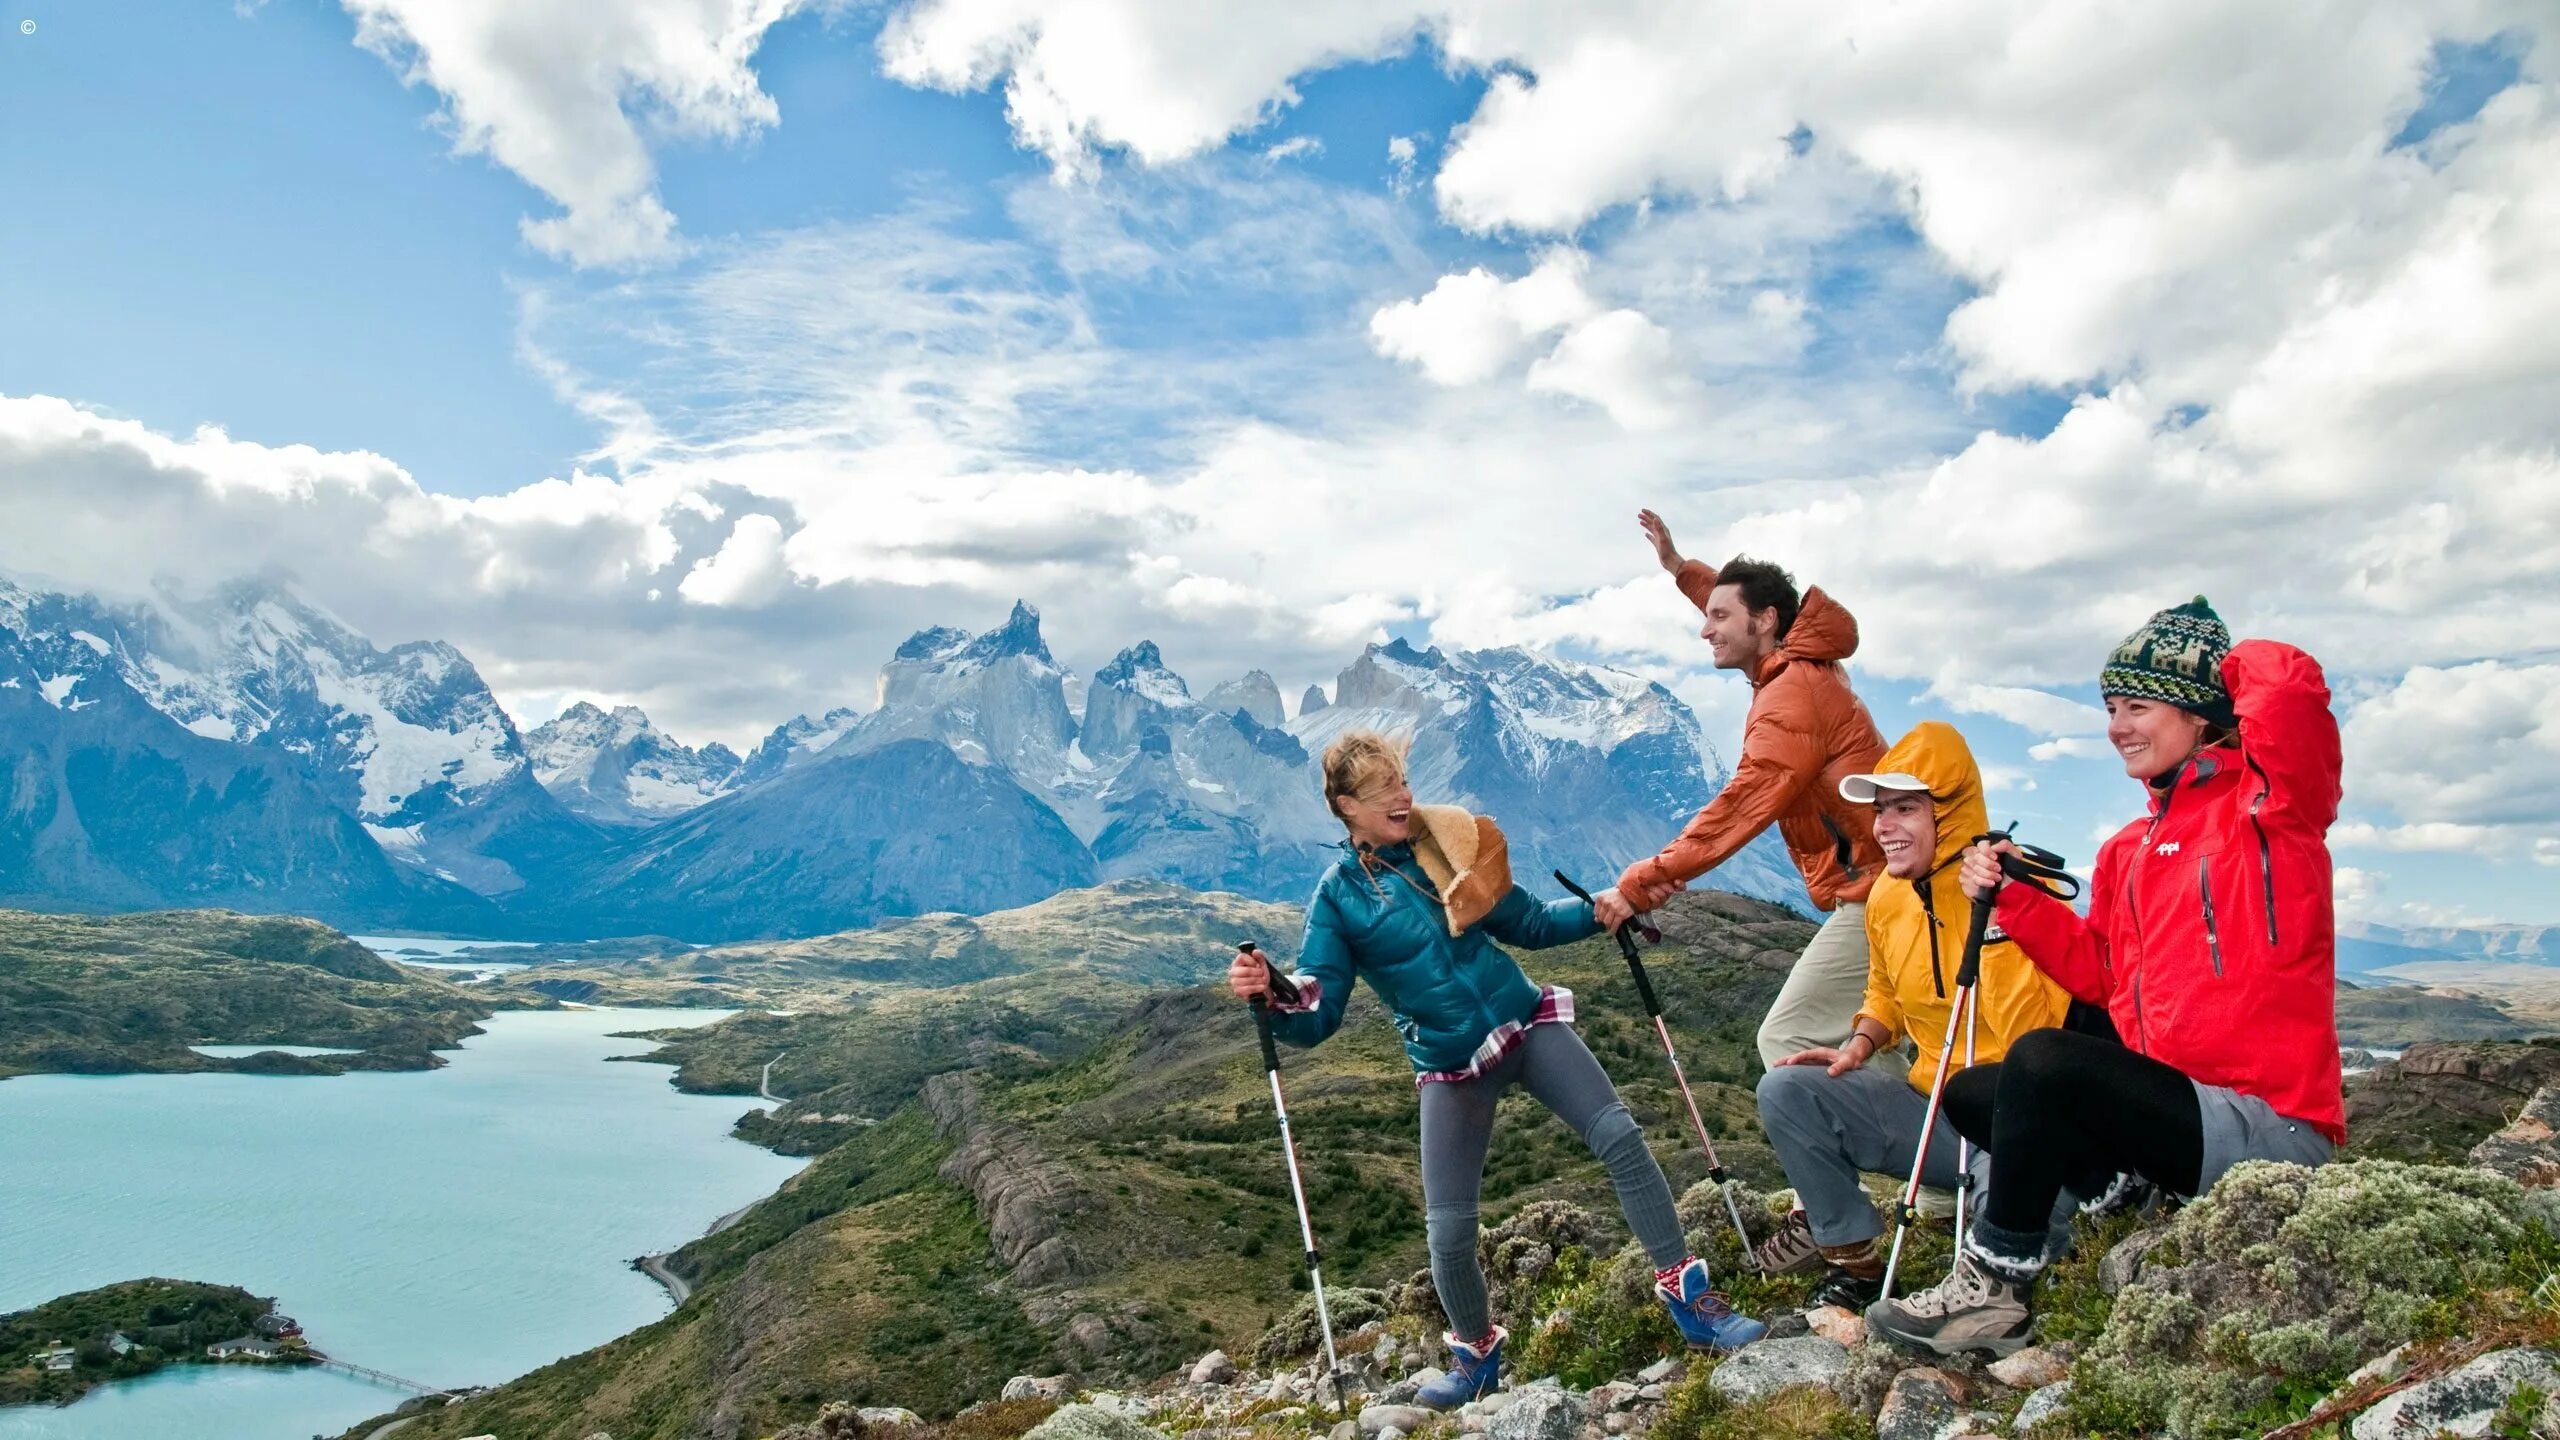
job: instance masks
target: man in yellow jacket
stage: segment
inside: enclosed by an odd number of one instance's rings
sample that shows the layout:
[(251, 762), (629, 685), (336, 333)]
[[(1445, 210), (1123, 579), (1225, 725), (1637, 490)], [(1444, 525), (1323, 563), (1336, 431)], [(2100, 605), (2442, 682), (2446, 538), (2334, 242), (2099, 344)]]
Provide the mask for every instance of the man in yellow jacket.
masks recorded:
[[(1798, 1196), (1799, 1207), (1758, 1250), (1763, 1267), (1774, 1273), (1829, 1266), (1814, 1302), (1860, 1309), (1875, 1298), (1885, 1262), (1878, 1245), (1885, 1224), (1859, 1182), (1861, 1171), (1909, 1177), (1932, 1083), (1949, 1057), (1941, 1053), (1970, 912), (1957, 867), (1966, 845), (1989, 829), (1980, 771), (1960, 733), (1934, 720), (1920, 724), (1886, 753), (1874, 773), (1848, 776), (1838, 786), (1844, 799), (1869, 808), (1884, 867), (1865, 912), (1869, 965), (1865, 997), (1846, 1041), (1788, 1055), (1764, 1075), (1757, 1089), (1762, 1122)], [(2069, 995), (1995, 930), (1985, 945), (1977, 992), (1976, 1063), (1996, 1062), (2018, 1036), (2065, 1023)], [(1942, 1118), (1922, 1166), (1924, 1184), (1946, 1187), (1958, 1183), (1958, 1136)], [(1876, 1054), (1896, 1050), (1907, 1036), (1919, 1053), (1907, 1076), (1866, 1064)]]

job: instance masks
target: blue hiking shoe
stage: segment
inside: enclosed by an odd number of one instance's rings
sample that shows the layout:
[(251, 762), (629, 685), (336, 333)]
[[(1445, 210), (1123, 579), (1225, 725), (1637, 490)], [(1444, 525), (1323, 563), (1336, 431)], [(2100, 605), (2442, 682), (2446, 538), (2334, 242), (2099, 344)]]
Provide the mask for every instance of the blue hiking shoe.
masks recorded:
[(1726, 1296), (1709, 1288), (1709, 1273), (1704, 1261), (1692, 1257), (1681, 1268), (1674, 1283), (1657, 1281), (1656, 1292), (1666, 1304), (1675, 1325), (1691, 1348), (1719, 1353), (1734, 1351), (1763, 1337), (1768, 1332), (1764, 1323), (1734, 1312)]
[(1451, 1335), (1445, 1337), (1451, 1349), (1451, 1365), (1446, 1373), (1417, 1389), (1415, 1403), (1436, 1410), (1448, 1410), (1481, 1398), (1498, 1388), (1502, 1366), (1502, 1352), (1509, 1333), (1503, 1327), (1495, 1326), (1489, 1339), (1480, 1350)]

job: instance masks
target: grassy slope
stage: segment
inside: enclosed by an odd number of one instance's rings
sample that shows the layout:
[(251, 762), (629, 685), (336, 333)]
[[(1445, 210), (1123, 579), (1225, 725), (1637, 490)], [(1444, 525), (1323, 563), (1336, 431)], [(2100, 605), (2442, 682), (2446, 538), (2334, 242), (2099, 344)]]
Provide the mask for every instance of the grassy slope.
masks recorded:
[[(481, 1433), (582, 1435), (601, 1428), (624, 1440), (763, 1435), (836, 1399), (949, 1414), (1021, 1371), (1153, 1374), (1216, 1343), (1239, 1350), (1296, 1301), (1305, 1279), (1250, 1020), (1232, 1001), (1204, 989), (1158, 993), (1109, 1018), (1064, 1027), (1090, 1038), (1062, 1060), (998, 1047), (982, 1069), (978, 1125), (1015, 1127), (1074, 1181), (1056, 1224), (1075, 1262), (1060, 1282), (1027, 1288), (1005, 1279), (975, 1206), (937, 1171), (961, 1135), (941, 1135), (913, 1102), (847, 1137), (730, 1230), (687, 1248), (677, 1263), (699, 1282), (695, 1298), (669, 1319), (420, 1421), (403, 1440), (449, 1440)], [(1333, 1043), (1285, 1059), (1293, 1116), (1333, 1284), (1401, 1281), (1423, 1263), (1412, 1082), (1390, 1026), (1365, 994)], [(1760, 906), (1701, 896), (1676, 934), (1698, 948), (1661, 952), (1654, 969), (1701, 1098), (1736, 1170), (1774, 1184), (1777, 1171), (1752, 1122), (1750, 1036), (1779, 979), (1749, 955), (1800, 941), (1809, 927)], [(1655, 1042), (1613, 949), (1588, 942), (1532, 958), (1532, 972), (1581, 996), (1582, 1032), (1622, 1086), (1677, 1186), (1703, 1176)], [(1536, 1198), (1569, 1197), (1608, 1207), (1605, 1180), (1576, 1138), (1522, 1096), (1508, 1100), (1485, 1194), (1496, 1216)], [(724, 1026), (730, 1059), (715, 1046), (689, 1061), (737, 1073), (769, 1056), (773, 1039), (743, 1017)], [(1106, 1337), (1100, 1356), (1079, 1347), (1077, 1332)], [(859, 1070), (878, 1055), (858, 1049), (841, 1061)]]
[[(451, 1047), (493, 1011), (488, 1001), (438, 979), (403, 971), (325, 926), (310, 921), (218, 911), (178, 911), (99, 917), (0, 911), (0, 1075), (40, 1072), (115, 1073), (267, 1068), (326, 1073), (348, 1068), (427, 1068), (431, 1049)], [(186, 1047), (200, 1041), (341, 1046), (368, 1052), (252, 1066), (198, 1056)]]

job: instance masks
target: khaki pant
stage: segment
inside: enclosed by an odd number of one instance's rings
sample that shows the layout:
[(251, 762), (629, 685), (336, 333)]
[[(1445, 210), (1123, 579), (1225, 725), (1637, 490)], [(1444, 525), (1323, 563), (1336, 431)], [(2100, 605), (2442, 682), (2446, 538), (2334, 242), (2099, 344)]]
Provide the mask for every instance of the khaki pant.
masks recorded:
[[(1864, 997), (1869, 971), (1869, 960), (1864, 901), (1840, 904), (1825, 920), (1788, 975), (1758, 1031), (1756, 1041), (1764, 1066), (1774, 1067), (1783, 1058), (1809, 1048), (1840, 1045), (1847, 1039)], [(1878, 1056), (1888, 1072), (1898, 1057)]]

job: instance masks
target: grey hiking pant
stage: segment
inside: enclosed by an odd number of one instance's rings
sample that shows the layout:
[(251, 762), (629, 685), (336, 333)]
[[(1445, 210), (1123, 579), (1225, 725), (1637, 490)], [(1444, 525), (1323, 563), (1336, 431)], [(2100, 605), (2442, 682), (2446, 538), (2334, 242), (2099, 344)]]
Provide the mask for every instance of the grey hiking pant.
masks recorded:
[(1436, 1291), (1454, 1335), (1471, 1341), (1491, 1331), (1486, 1284), (1477, 1257), (1481, 1184), (1498, 1099), (1516, 1083), (1577, 1132), (1610, 1173), (1627, 1221), (1658, 1270), (1678, 1265), (1689, 1253), (1667, 1181), (1608, 1076), (1568, 1024), (1550, 1023), (1529, 1027), (1518, 1047), (1482, 1075), (1467, 1081), (1425, 1083), (1420, 1088), (1420, 1143), (1430, 1265)]
[[(1816, 1243), (1825, 1246), (1849, 1246), (1881, 1235), (1884, 1226), (1859, 1178), (1861, 1171), (1908, 1178), (1928, 1104), (1927, 1096), (1911, 1088), (1906, 1075), (1864, 1066), (1833, 1078), (1819, 1065), (1773, 1067), (1762, 1076), (1756, 1088), (1762, 1124), (1807, 1216)], [(1925, 1185), (1952, 1187), (1959, 1177), (1959, 1135), (1942, 1114), (1933, 1133), (1921, 1176)]]

